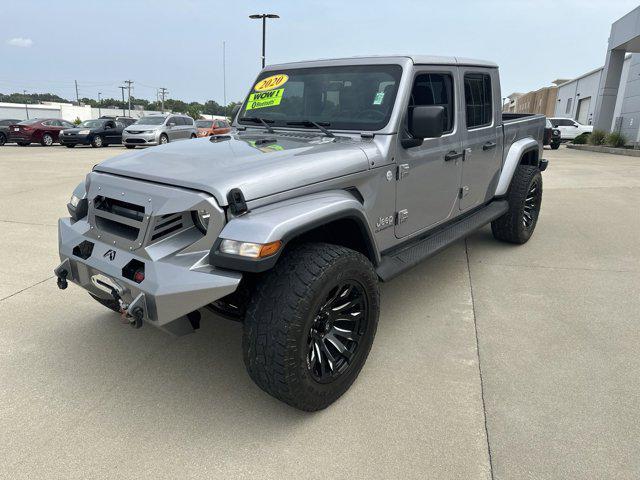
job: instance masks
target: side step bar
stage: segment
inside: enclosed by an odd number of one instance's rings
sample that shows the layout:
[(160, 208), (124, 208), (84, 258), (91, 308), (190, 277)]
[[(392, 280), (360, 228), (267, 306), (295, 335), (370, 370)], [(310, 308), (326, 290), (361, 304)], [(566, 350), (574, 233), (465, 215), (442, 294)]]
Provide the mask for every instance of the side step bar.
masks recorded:
[(460, 219), (456, 220), (440, 229), (413, 240), (383, 255), (377, 270), (378, 275), (382, 281), (389, 281), (401, 273), (415, 266), (425, 259), (439, 252), (454, 242), (461, 239), (506, 213), (508, 209), (508, 202), (504, 200), (497, 200)]

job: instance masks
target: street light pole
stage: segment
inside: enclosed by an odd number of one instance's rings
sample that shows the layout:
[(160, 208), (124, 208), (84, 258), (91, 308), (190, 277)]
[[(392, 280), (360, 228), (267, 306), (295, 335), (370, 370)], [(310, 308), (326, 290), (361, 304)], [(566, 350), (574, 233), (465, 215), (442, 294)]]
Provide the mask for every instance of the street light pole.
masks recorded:
[(99, 114), (99, 118), (101, 115), (101, 92), (98, 92), (98, 102)]
[[(25, 97), (25, 104), (26, 116), (28, 120), (29, 118), (29, 114), (27, 100)], [(23, 88), (23, 94), (26, 97), (27, 90), (24, 90)]]
[(254, 14), (249, 16), (249, 18), (254, 19), (262, 19), (262, 68), (264, 68), (266, 63), (266, 19), (269, 18), (274, 19), (281, 18), (276, 14)]

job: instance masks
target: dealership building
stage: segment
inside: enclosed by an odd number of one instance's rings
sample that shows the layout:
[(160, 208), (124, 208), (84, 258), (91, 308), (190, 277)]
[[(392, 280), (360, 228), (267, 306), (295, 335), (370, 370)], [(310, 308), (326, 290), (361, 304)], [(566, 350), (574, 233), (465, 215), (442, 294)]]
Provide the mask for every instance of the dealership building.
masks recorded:
[[(508, 96), (508, 100), (504, 107), (505, 111), (520, 113), (539, 113), (551, 116), (570, 118), (598, 129), (610, 131), (617, 131), (625, 135), (630, 144), (640, 144), (640, 52), (640, 36), (640, 6), (612, 24), (611, 32), (605, 58), (605, 65), (568, 81), (555, 81), (556, 85), (523, 94), (515, 93)], [(556, 97), (554, 102), (540, 102), (520, 101), (528, 98), (533, 94), (537, 94), (536, 98), (540, 97), (542, 91), (547, 91), (547, 98)], [(549, 103), (553, 103), (554, 107), (550, 107)]]

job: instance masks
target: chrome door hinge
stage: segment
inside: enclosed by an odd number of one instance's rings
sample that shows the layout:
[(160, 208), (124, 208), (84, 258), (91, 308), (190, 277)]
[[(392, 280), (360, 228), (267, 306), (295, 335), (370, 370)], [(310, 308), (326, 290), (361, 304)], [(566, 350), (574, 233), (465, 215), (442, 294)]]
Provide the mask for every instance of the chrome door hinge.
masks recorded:
[(404, 222), (408, 219), (408, 211), (407, 209), (403, 209), (403, 210), (398, 211), (397, 216), (397, 224), (400, 224)]
[(397, 180), (401, 180), (407, 176), (409, 175), (409, 171), (410, 167), (409, 164), (400, 164), (399, 166), (398, 164), (397, 175)]

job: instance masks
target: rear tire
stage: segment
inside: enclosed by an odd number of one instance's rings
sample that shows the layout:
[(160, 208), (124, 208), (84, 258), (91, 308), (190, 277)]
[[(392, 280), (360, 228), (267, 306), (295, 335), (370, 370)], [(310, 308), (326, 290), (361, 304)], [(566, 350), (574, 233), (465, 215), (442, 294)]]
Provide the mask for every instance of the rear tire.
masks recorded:
[(555, 150), (559, 149), (560, 145), (560, 143), (552, 143), (551, 145), (551, 149)]
[(507, 197), (509, 209), (503, 216), (495, 220), (491, 224), (493, 234), (496, 239), (512, 243), (523, 244), (529, 240), (535, 229), (541, 207), (543, 182), (540, 170), (535, 166), (519, 165), (516, 170), (512, 179)]
[(23, 147), (26, 146), (30, 145), (30, 142), (18, 142), (18, 145)]
[(90, 296), (99, 303), (105, 307), (115, 312), (116, 313), (120, 313), (120, 309), (119, 305), (117, 301), (112, 299), (104, 299), (96, 296), (90, 293), (89, 294)]
[(125, 145), (125, 148), (130, 149), (135, 149), (135, 146), (133, 145)]
[(48, 147), (53, 145), (53, 138), (50, 134), (46, 133), (45, 133), (42, 138), (41, 143), (42, 146), (46, 146)]
[(66, 144), (65, 146), (68, 148), (74, 148), (75, 146), (75, 144)]
[(378, 278), (369, 260), (358, 252), (339, 246), (321, 243), (303, 244), (284, 254), (275, 267), (259, 279), (246, 314), (243, 333), (243, 358), (249, 375), (258, 386), (272, 396), (300, 410), (313, 411), (324, 409), (339, 398), (354, 382), (366, 360), (376, 332), (379, 313)]

